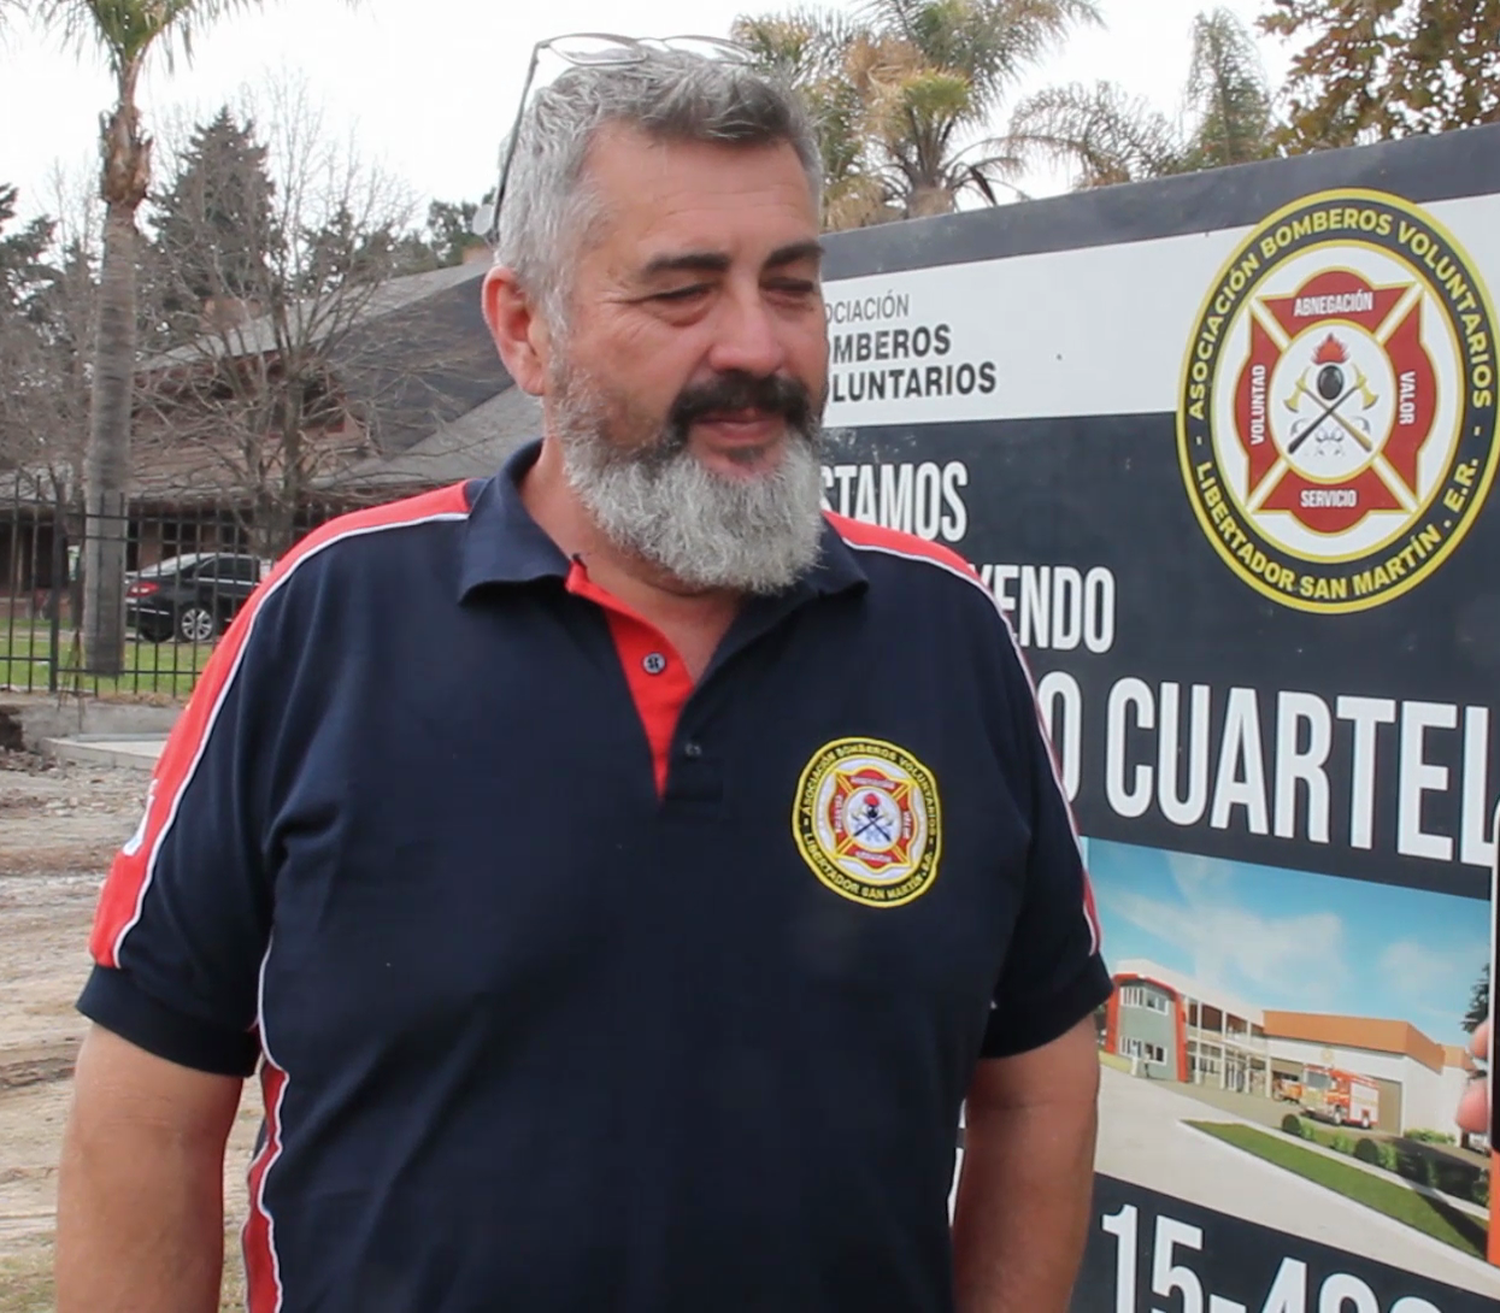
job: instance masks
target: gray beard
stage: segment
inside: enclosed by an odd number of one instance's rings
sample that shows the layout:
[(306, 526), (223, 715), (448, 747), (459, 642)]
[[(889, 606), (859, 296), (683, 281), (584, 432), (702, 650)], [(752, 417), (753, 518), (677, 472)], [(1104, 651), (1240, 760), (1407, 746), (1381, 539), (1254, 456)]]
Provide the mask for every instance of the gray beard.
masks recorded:
[(575, 381), (569, 395), (553, 392), (552, 434), (559, 440), (567, 479), (598, 529), (613, 546), (648, 563), (688, 588), (765, 595), (784, 591), (818, 562), (822, 530), (821, 430), (791, 431), (775, 470), (759, 477), (723, 478), (704, 467), (686, 446), (686, 436), (669, 425), (649, 444), (632, 448), (611, 440), (602, 406), (588, 397), (592, 389)]

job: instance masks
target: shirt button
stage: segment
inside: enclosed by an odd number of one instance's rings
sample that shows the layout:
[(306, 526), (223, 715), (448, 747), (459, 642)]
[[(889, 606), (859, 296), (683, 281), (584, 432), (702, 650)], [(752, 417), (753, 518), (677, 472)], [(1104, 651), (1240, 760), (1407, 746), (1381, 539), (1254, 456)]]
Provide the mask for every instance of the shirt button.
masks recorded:
[(702, 757), (703, 753), (702, 745), (695, 741), (689, 741), (684, 746), (684, 755), (690, 759), (697, 759)]
[(667, 658), (661, 653), (654, 652), (647, 655), (642, 662), (643, 668), (647, 674), (654, 676), (662, 674), (666, 670), (668, 663)]

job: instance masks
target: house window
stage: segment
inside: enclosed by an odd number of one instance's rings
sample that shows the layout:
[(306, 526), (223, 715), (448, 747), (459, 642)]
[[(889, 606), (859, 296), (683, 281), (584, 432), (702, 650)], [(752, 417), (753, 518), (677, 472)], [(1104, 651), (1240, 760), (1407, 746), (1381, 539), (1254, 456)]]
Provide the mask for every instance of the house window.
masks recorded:
[(1164, 1064), (1166, 1060), (1166, 1053), (1163, 1046), (1132, 1038), (1125, 1041), (1123, 1047), (1124, 1056), (1139, 1057), (1148, 1062), (1159, 1064)]
[(1137, 1007), (1165, 1014), (1169, 1011), (1168, 1000), (1160, 993), (1140, 985), (1128, 985), (1120, 989), (1122, 1007)]

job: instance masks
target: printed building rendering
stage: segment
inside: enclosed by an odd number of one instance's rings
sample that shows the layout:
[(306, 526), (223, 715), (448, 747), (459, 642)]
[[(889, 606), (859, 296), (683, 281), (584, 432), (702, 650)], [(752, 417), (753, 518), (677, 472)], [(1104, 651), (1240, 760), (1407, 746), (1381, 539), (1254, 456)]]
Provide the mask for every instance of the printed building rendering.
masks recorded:
[(1452, 1116), (1473, 1066), (1462, 1049), (1437, 1043), (1406, 1021), (1261, 1009), (1146, 959), (1122, 961), (1115, 975), (1116, 991), (1107, 1006), (1101, 1044), (1105, 1051), (1127, 1061), (1136, 1076), (1282, 1101), (1319, 1120), (1400, 1135), (1414, 1129), (1453, 1130)]

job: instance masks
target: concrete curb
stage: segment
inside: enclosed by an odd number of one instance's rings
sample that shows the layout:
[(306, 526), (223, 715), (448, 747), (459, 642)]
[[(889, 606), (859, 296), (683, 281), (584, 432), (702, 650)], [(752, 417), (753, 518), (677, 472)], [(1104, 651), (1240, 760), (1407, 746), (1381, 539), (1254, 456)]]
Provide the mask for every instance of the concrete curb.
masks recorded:
[(43, 738), (38, 745), (46, 761), (99, 766), (148, 772), (153, 770), (164, 746), (164, 738), (156, 736), (101, 735), (66, 738)]
[(97, 738), (165, 738), (183, 709), (178, 705), (159, 705), (0, 691), (0, 744), (40, 752), (43, 740), (56, 739), (90, 741)]

